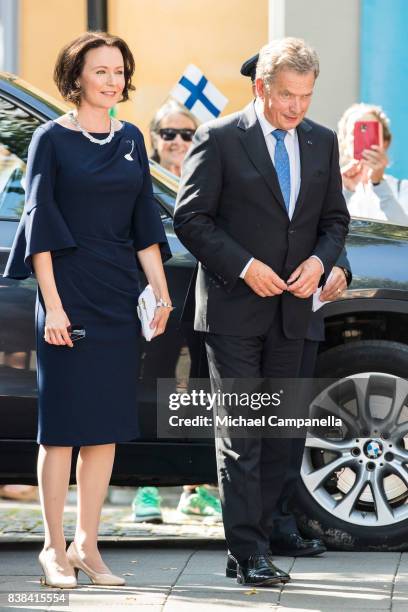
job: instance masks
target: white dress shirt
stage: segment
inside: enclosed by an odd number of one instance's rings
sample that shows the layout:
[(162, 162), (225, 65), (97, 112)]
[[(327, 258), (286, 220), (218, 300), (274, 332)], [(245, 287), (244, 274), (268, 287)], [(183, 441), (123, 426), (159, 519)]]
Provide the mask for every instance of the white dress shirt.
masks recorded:
[[(296, 129), (292, 128), (285, 134), (284, 143), (289, 157), (290, 175), (290, 197), (288, 215), (290, 220), (292, 218), (299, 193), (301, 182), (301, 172), (300, 155), (298, 137)], [(276, 140), (272, 133), (277, 128), (270, 123), (266, 118), (263, 111), (261, 100), (257, 97), (254, 104), (256, 115), (261, 127), (272, 163), (274, 163)], [(247, 271), (254, 258), (252, 257), (241, 272), (240, 277), (243, 279)], [(324, 267), (322, 261), (317, 256), (313, 256), (320, 262), (324, 273)]]

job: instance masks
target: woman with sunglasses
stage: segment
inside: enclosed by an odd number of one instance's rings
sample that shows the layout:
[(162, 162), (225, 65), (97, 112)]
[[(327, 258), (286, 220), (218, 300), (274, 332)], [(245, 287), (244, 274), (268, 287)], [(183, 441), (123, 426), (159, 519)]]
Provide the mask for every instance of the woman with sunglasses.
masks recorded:
[[(117, 103), (128, 99), (134, 68), (134, 58), (124, 40), (101, 32), (88, 32), (66, 45), (60, 53), (55, 68), (54, 79), (62, 97), (75, 105), (72, 111), (37, 128), (30, 144), (27, 163), (25, 207), (5, 271), (5, 277), (24, 279), (35, 273), (38, 284), (36, 319), (38, 397), (38, 483), (44, 523), (45, 538), (39, 561), (43, 569), (42, 582), (50, 587), (75, 588), (79, 569), (95, 584), (121, 586), (125, 582), (122, 576), (114, 576), (101, 558), (97, 543), (100, 516), (112, 471), (116, 443), (139, 438), (137, 411), (137, 389), (141, 327), (137, 315), (137, 304), (140, 291), (138, 265), (142, 268), (158, 300), (153, 324), (156, 336), (164, 332), (171, 307), (162, 261), (172, 256), (153, 196), (148, 161), (141, 132), (133, 124), (110, 118), (109, 111)], [(64, 504), (70, 479), (72, 447), (80, 447), (75, 469), (78, 492), (77, 524), (74, 538), (67, 552), (63, 526)]]
[(181, 175), (181, 169), (184, 158), (191, 146), (193, 136), (199, 124), (196, 118), (184, 107), (179, 104), (175, 101), (170, 99), (156, 113), (150, 124), (150, 131), (152, 147), (152, 159), (177, 176)]

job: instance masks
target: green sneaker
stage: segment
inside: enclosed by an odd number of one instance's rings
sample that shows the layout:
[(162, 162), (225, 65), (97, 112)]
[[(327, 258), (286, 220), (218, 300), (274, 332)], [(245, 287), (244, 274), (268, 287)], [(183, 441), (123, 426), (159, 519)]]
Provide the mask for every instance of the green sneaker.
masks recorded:
[(134, 522), (141, 522), (162, 523), (163, 519), (160, 504), (162, 498), (160, 497), (158, 489), (155, 487), (140, 487), (132, 503), (133, 519)]
[(222, 516), (221, 505), (219, 499), (209, 493), (205, 487), (197, 487), (195, 493), (190, 494), (185, 492), (181, 495), (177, 510), (183, 514), (206, 518), (206, 517), (210, 517), (215, 521), (222, 521)]

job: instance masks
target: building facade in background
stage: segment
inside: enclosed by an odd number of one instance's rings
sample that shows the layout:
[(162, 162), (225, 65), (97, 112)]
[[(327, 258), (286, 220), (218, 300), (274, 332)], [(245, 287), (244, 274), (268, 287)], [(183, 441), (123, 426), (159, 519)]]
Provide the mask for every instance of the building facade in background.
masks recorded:
[(62, 45), (95, 24), (104, 10), (109, 31), (126, 39), (136, 59), (135, 91), (130, 101), (118, 107), (118, 116), (138, 124), (147, 137), (149, 121), (158, 107), (162, 104), (188, 64), (195, 64), (229, 100), (223, 114), (233, 112), (244, 106), (251, 97), (250, 82), (238, 73), (242, 62), (255, 53), (271, 38), (286, 36), (300, 36), (316, 48), (321, 62), (321, 70), (309, 116), (335, 129), (345, 108), (358, 101), (380, 104), (391, 118), (394, 140), (391, 151), (392, 174), (403, 177), (408, 177), (408, 155), (405, 136), (408, 126), (405, 117), (408, 72), (405, 68), (407, 38), (404, 28), (408, 18), (408, 0), (261, 0), (135, 0), (0, 0), (0, 58), (2, 69), (11, 71), (56, 97), (58, 93), (52, 81), (52, 72), (57, 54)]

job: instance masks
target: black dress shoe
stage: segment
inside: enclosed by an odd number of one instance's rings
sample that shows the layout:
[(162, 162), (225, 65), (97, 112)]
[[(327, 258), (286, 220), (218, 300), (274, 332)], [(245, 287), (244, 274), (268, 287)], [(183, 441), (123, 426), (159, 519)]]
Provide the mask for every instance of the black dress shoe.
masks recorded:
[(270, 554), (265, 555), (257, 554), (250, 557), (246, 562), (239, 564), (232, 554), (228, 552), (227, 560), (226, 577), (236, 577), (238, 583), (251, 585), (266, 586), (281, 583), (285, 583), (290, 581), (290, 575), (276, 567), (273, 563)]
[(315, 556), (323, 553), (327, 551), (327, 549), (322, 540), (317, 538), (313, 539), (305, 539), (298, 534), (294, 533), (291, 534), (283, 535), (271, 542), (271, 548), (274, 555), (299, 557), (306, 556)]
[[(237, 578), (237, 569), (238, 563), (235, 557), (229, 552), (227, 554), (226, 577), (233, 578)], [(282, 584), (288, 582), (291, 580), (289, 574), (280, 569), (275, 566), (276, 571), (280, 575)], [(269, 551), (268, 556), (273, 563), (272, 555)]]
[(226, 577), (231, 578), (236, 578), (237, 574), (237, 566), (238, 564), (236, 559), (230, 552), (227, 553), (226, 576)]

